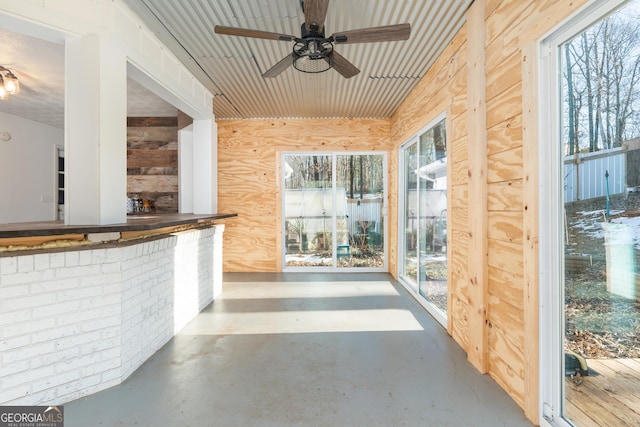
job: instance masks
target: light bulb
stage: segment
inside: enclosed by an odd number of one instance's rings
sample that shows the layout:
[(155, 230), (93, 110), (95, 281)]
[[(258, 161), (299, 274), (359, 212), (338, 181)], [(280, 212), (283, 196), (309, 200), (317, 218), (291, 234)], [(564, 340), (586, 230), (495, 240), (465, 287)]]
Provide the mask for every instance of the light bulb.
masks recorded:
[(8, 93), (14, 95), (18, 95), (20, 91), (20, 87), (19, 82), (16, 76), (10, 71), (9, 71), (5, 77), (4, 80), (4, 90)]

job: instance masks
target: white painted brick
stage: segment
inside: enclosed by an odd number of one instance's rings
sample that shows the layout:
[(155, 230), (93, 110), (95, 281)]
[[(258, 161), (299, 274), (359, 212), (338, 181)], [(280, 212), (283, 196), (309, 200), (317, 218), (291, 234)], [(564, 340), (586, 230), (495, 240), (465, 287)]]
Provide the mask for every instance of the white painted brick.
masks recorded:
[(35, 343), (31, 345), (19, 346), (11, 350), (3, 350), (1, 354), (3, 364), (10, 364), (24, 360), (35, 360), (44, 355), (53, 353), (55, 350), (54, 342), (48, 342), (46, 343)]
[(36, 282), (42, 280), (43, 272), (36, 272), (33, 271), (29, 272), (21, 272), (13, 274), (2, 274), (1, 278), (3, 287), (11, 285), (22, 284)]
[(120, 273), (116, 273), (106, 274), (101, 273), (97, 275), (88, 275), (81, 278), (82, 287), (87, 286), (96, 286), (109, 284), (116, 283), (120, 282), (121, 278)]
[(3, 286), (0, 290), (0, 301), (4, 300), (5, 301), (18, 297), (29, 295), (29, 284), (21, 284), (23, 285), (7, 286)]
[(110, 295), (105, 295), (98, 297), (87, 299), (80, 301), (80, 305), (79, 308), (84, 309), (99, 307), (115, 304), (120, 304), (121, 298), (119, 294), (108, 294)]
[(0, 257), (0, 274), (3, 274), (1, 275), (16, 273), (17, 271), (17, 257), (13, 256), (15, 257)]
[(32, 368), (49, 365), (55, 365), (61, 361), (66, 360), (70, 360), (74, 358), (79, 356), (80, 353), (78, 348), (72, 348), (61, 351), (56, 351), (49, 353), (44, 354), (37, 358), (31, 359)]
[(50, 261), (49, 263), (50, 258), (48, 253), (44, 253), (46, 254), (38, 254), (34, 255), (34, 268), (36, 271), (40, 271), (48, 269), (50, 265)]
[(65, 267), (74, 267), (79, 265), (79, 252), (77, 251), (70, 251), (65, 253)]
[(28, 273), (34, 271), (34, 256), (32, 255), (23, 255), (18, 257), (18, 272), (21, 273)]
[(57, 253), (51, 253), (50, 256), (50, 266), (51, 268), (55, 268), (64, 267), (65, 263), (65, 254), (64, 252), (61, 252)]
[(50, 293), (66, 289), (74, 288), (79, 286), (80, 282), (80, 278), (68, 278), (66, 279), (61, 279), (45, 281), (36, 283), (32, 283), (30, 286), (30, 292), (32, 295), (46, 292)]
[(103, 334), (101, 334), (101, 339), (98, 341), (96, 341), (80, 346), (80, 354), (84, 355), (87, 354), (96, 354), (107, 349), (112, 348), (118, 348), (121, 343), (121, 336), (116, 336), (105, 339)]
[(7, 325), (2, 327), (3, 337), (8, 338), (20, 335), (27, 335), (37, 331), (48, 330), (52, 327), (52, 323), (50, 319), (44, 319), (38, 320), (25, 322), (15, 323), (11, 325)]
[(11, 302), (10, 308), (3, 305), (3, 309), (20, 310), (29, 308), (42, 307), (51, 304), (55, 305), (55, 296), (48, 294), (43, 294), (39, 295), (34, 295), (23, 297), (18, 298), (14, 298)]
[(9, 388), (17, 386), (23, 384), (27, 384), (35, 382), (33, 381), (38, 381), (44, 378), (50, 378), (54, 374), (54, 370), (53, 366), (44, 366), (39, 368), (26, 371), (6, 376), (2, 378), (2, 388)]
[(4, 364), (0, 365), (0, 378), (10, 375), (16, 374), (30, 369), (30, 360), (24, 360), (14, 363), (8, 364)]
[(118, 357), (105, 360), (95, 363), (86, 366), (81, 369), (81, 374), (83, 377), (117, 370), (121, 367), (120, 358), (118, 354)]
[(101, 378), (102, 377), (98, 374), (91, 376), (81, 377), (79, 381), (67, 383), (58, 388), (59, 394), (64, 395), (69, 395), (72, 391), (77, 392), (81, 390), (97, 386), (100, 382)]
[(121, 233), (117, 232), (105, 232), (103, 233), (89, 233), (87, 236), (88, 240), (92, 242), (103, 242), (114, 241), (120, 239), (121, 235)]
[(93, 320), (99, 318), (103, 315), (102, 310), (91, 308), (93, 309), (88, 309), (76, 311), (72, 313), (65, 313), (65, 314), (56, 316), (56, 322), (57, 326), (63, 326), (72, 324), (77, 323), (81, 323), (89, 320)]
[(52, 388), (67, 383), (74, 382), (76, 385), (80, 377), (80, 373), (78, 370), (65, 372), (57, 374), (53, 374), (53, 367), (50, 367), (52, 372), (48, 375), (41, 375), (38, 377), (32, 379), (32, 389), (35, 391), (40, 391)]
[(93, 265), (83, 266), (77, 265), (79, 266), (60, 268), (56, 268), (55, 272), (56, 278), (84, 277), (98, 275), (102, 272), (99, 265)]
[(62, 350), (74, 347), (78, 347), (84, 344), (89, 343), (93, 341), (99, 340), (101, 334), (97, 331), (92, 331), (94, 332), (89, 332), (80, 334), (76, 334), (57, 339), (55, 343), (57, 350)]
[(101, 267), (102, 272), (107, 274), (110, 273), (118, 273), (121, 271), (122, 267), (122, 263), (118, 261), (119, 262), (103, 263)]
[[(47, 305), (38, 307), (33, 310), (33, 318), (50, 318), (61, 314), (68, 313), (72, 313), (78, 310), (80, 306), (80, 301), (71, 301), (55, 303), (55, 301), (53, 301)], [(53, 300), (56, 299), (48, 294), (44, 295), (48, 297)]]
[(95, 249), (91, 251), (92, 253), (92, 264), (101, 264), (105, 262), (106, 254), (106, 249)]
[(122, 374), (122, 369), (120, 361), (118, 359), (118, 366), (114, 368), (107, 371), (103, 371), (101, 374), (101, 381), (105, 383), (117, 380), (119, 383), (121, 379), (123, 380), (125, 379)]
[(3, 404), (10, 404), (14, 402), (18, 399), (25, 398), (23, 397), (28, 396), (31, 391), (31, 386), (28, 384), (26, 384), (11, 388), (5, 387), (0, 387), (0, 402), (3, 402)]
[(119, 248), (113, 248), (109, 250), (106, 250), (105, 257), (104, 261), (100, 264), (109, 263), (118, 263), (122, 261), (123, 260), (122, 255), (123, 251)]
[(103, 306), (100, 308), (102, 315), (103, 316), (107, 316), (120, 315), (122, 311), (122, 307), (118, 304), (112, 304), (114, 305)]
[(31, 313), (29, 309), (25, 309), (17, 311), (5, 312), (4, 311), (0, 313), (0, 325), (6, 326), (14, 323), (18, 323), (26, 321), (31, 319)]
[(120, 339), (122, 330), (119, 324), (117, 327), (108, 328), (100, 330), (101, 336), (101, 341), (107, 341), (112, 338)]
[(79, 265), (87, 265), (91, 264), (92, 260), (92, 255), (91, 250), (83, 250), (79, 251)]
[(81, 325), (77, 324), (73, 324), (59, 327), (55, 327), (45, 331), (40, 331), (32, 333), (32, 339), (34, 343), (41, 343), (52, 341), (56, 344), (57, 349), (57, 342), (61, 339), (68, 337), (77, 335), (81, 329)]
[(121, 319), (116, 316), (111, 317), (103, 317), (99, 319), (92, 321), (87, 321), (82, 323), (81, 327), (83, 332), (90, 332), (119, 325), (121, 324)]
[(99, 353), (90, 353), (88, 354), (83, 354), (70, 358), (61, 359), (55, 364), (56, 368), (56, 373), (60, 374), (61, 373), (72, 371), (77, 371), (81, 368), (97, 363), (102, 359)]
[(93, 297), (102, 295), (102, 288), (99, 286), (83, 286), (77, 288), (61, 290), (62, 291), (57, 292), (57, 300), (60, 302), (64, 302), (68, 301), (85, 299)]

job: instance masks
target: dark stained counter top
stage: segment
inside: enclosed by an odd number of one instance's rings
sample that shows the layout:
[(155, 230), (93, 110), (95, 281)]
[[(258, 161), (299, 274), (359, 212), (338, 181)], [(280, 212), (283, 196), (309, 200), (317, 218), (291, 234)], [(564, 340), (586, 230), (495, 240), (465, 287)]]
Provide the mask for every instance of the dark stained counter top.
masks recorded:
[(128, 215), (125, 223), (102, 225), (65, 225), (63, 221), (26, 222), (22, 223), (0, 224), (0, 238), (8, 238), (42, 236), (51, 236), (71, 234), (105, 233), (116, 232), (143, 231), (150, 231), (163, 228), (185, 225), (195, 225), (209, 223), (222, 219), (236, 217), (236, 213), (208, 214), (204, 215), (186, 214), (170, 214), (147, 213)]

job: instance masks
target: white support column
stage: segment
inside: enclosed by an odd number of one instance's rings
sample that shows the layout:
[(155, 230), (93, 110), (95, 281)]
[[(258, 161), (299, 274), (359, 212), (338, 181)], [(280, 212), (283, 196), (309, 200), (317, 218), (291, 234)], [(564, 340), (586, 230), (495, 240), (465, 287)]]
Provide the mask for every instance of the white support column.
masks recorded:
[(126, 56), (103, 39), (95, 35), (89, 35), (66, 42), (65, 80), (66, 84), (65, 157), (66, 168), (65, 223), (70, 225), (122, 223), (126, 221), (126, 133), (127, 79)]
[(194, 213), (194, 202), (193, 198), (194, 194), (193, 151), (193, 125), (190, 125), (178, 131), (178, 160), (179, 164), (178, 168), (179, 174), (179, 213)]
[(194, 191), (193, 198), (193, 213), (198, 214), (208, 214), (217, 213), (217, 124), (210, 119), (193, 120), (193, 187)]

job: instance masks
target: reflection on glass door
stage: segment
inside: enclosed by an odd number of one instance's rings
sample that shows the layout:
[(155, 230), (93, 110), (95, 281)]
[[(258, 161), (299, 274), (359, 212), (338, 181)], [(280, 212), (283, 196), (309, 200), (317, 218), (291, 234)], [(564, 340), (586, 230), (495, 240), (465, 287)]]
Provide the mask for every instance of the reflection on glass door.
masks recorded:
[(640, 287), (640, 192), (640, 143), (640, 116), (625, 112), (640, 111), (640, 84), (636, 75), (640, 61), (639, 15), (640, 1), (632, 1), (617, 12), (600, 20), (559, 47), (562, 76), (562, 141), (558, 146), (564, 164), (561, 187), (564, 193), (562, 245), (564, 249), (563, 297), (562, 396), (562, 417), (574, 425), (623, 426), (640, 425)]
[(420, 180), (419, 202), (420, 262), (420, 268), (419, 293), (441, 311), (446, 313), (447, 307), (447, 258), (446, 254), (447, 244), (447, 196), (445, 124), (444, 120), (419, 136), (420, 166), (417, 173)]
[(384, 234), (384, 202), (386, 169), (384, 163), (384, 156), (380, 154), (348, 154), (336, 156), (336, 189), (337, 195), (345, 194), (347, 203), (346, 215), (337, 217), (337, 266), (341, 268), (355, 267), (378, 268), (385, 268)]
[(401, 178), (401, 212), (400, 247), (402, 251), (400, 265), (400, 276), (404, 283), (424, 297), (429, 304), (432, 312), (443, 324), (446, 320), (447, 302), (447, 175), (445, 119), (440, 119), (403, 146), (401, 152), (402, 173)]
[[(286, 259), (286, 266), (311, 267), (332, 265), (332, 248), (329, 242), (333, 220), (332, 163), (332, 157), (325, 155), (284, 155), (285, 174), (284, 215), (285, 219), (284, 230), (284, 240)], [(344, 215), (344, 208), (340, 214)]]
[(284, 154), (283, 159), (283, 180), (284, 184), (283, 203), (284, 222), (283, 226), (284, 268), (326, 268), (343, 269), (356, 268), (382, 271), (386, 269), (384, 211), (386, 166), (384, 154), (326, 154)]

